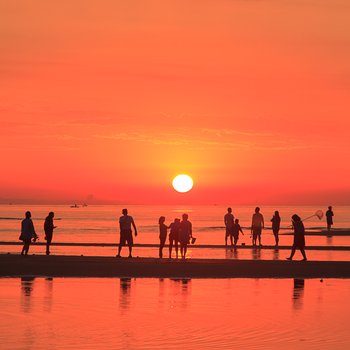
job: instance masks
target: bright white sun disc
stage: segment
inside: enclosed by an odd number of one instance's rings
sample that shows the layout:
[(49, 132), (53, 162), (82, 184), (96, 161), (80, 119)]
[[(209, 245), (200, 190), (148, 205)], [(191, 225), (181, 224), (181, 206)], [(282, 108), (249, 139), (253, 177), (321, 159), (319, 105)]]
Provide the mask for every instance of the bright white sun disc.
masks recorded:
[(173, 180), (172, 182), (173, 188), (177, 191), (182, 193), (187, 192), (191, 190), (193, 186), (193, 181), (191, 177), (187, 175), (183, 174), (179, 175), (177, 175)]

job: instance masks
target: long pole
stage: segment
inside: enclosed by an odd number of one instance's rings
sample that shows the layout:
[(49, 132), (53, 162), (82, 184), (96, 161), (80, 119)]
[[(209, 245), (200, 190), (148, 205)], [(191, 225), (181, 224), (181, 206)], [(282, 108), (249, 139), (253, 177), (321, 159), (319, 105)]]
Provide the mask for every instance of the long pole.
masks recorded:
[(306, 218), (301, 220), (302, 221), (304, 221), (318, 215), (314, 214)]

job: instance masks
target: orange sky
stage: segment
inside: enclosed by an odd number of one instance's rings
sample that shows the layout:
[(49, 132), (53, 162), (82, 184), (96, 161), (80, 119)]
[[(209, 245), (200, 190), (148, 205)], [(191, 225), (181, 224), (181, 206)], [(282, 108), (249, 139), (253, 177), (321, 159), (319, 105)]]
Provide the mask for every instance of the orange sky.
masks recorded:
[[(137, 203), (298, 203), (349, 204), (350, 192), (349, 132), (350, 126), (350, 6), (348, 0), (260, 0), (170, 1), (62, 0), (58, 2), (40, 0), (0, 1), (0, 141), (2, 164), (0, 174), (0, 202), (81, 201), (92, 195), (97, 201)], [(172, 178), (179, 173), (187, 173), (193, 177), (195, 186), (189, 194), (177, 194), (171, 187)]]

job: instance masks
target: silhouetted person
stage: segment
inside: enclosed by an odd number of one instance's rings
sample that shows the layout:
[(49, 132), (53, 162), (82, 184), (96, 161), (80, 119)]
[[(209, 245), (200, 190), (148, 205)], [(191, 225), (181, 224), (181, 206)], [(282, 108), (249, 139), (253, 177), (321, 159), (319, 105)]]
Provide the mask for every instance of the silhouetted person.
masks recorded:
[(53, 222), (54, 214), (54, 212), (49, 212), (49, 213), (45, 220), (44, 225), (45, 236), (46, 244), (46, 255), (49, 255), (50, 253), (50, 246), (52, 239), (53, 235), (53, 231), (56, 227)]
[(117, 257), (120, 257), (120, 254), (123, 246), (125, 246), (126, 242), (128, 243), (129, 251), (129, 258), (133, 257), (132, 256), (132, 252), (133, 240), (131, 225), (134, 229), (135, 238), (137, 235), (137, 231), (136, 226), (132, 217), (128, 215), (128, 210), (123, 208), (122, 213), (123, 215), (119, 218), (120, 232), (120, 240)]
[(38, 237), (35, 231), (33, 223), (31, 219), (31, 213), (32, 212), (28, 211), (25, 214), (25, 218), (21, 223), (21, 234), (19, 239), (23, 241), (23, 246), (22, 250), (21, 255), (28, 255), (29, 248), (33, 238), (34, 243), (38, 238)]
[(307, 260), (304, 248), (305, 248), (305, 230), (304, 225), (301, 219), (298, 215), (294, 214), (292, 217), (292, 223), (294, 231), (294, 237), (292, 249), (290, 257), (287, 258), (287, 260), (292, 260), (293, 257), (297, 248), (300, 250), (303, 257), (304, 262), (305, 261)]
[(163, 216), (162, 215), (159, 219), (159, 231), (160, 235), (159, 236), (160, 242), (159, 253), (159, 257), (162, 258), (163, 256), (163, 249), (166, 241), (167, 235), (167, 231), (168, 227), (165, 224), (165, 217)]
[(224, 221), (226, 229), (225, 236), (225, 244), (227, 247), (227, 240), (229, 236), (231, 239), (231, 245), (233, 244), (232, 240), (234, 220), (234, 217), (232, 213), (232, 208), (228, 207), (230, 208), (227, 208), (227, 212), (224, 217)]
[(182, 217), (183, 220), (180, 223), (179, 233), (180, 247), (181, 257), (184, 259), (186, 256), (187, 250), (187, 246), (191, 237), (192, 237), (192, 225), (190, 221), (188, 221), (188, 214), (183, 214)]
[[(239, 237), (239, 233), (241, 232), (244, 235), (243, 231), (239, 223), (239, 219), (235, 219), (232, 231), (233, 231), (234, 245), (236, 247)], [(231, 238), (231, 245), (232, 243), (232, 236)]]
[(279, 242), (279, 235), (280, 225), (281, 219), (278, 211), (275, 211), (275, 212), (271, 220), (272, 224), (272, 230), (274, 235), (275, 241), (275, 246), (278, 246)]
[(331, 229), (332, 224), (333, 226), (333, 218), (334, 214), (332, 210), (332, 206), (329, 206), (327, 211), (326, 214), (327, 226), (327, 230), (330, 231)]
[(176, 218), (173, 223), (170, 224), (169, 229), (170, 227), (169, 240), (169, 258), (171, 258), (172, 252), (172, 248), (174, 244), (175, 246), (176, 258), (178, 258), (178, 249), (179, 235), (180, 223), (180, 219)]
[(255, 211), (255, 212), (252, 217), (251, 234), (252, 232), (252, 242), (253, 246), (256, 246), (257, 237), (259, 241), (259, 246), (261, 246), (261, 236), (262, 230), (264, 227), (264, 220), (263, 216), (260, 212), (260, 208), (256, 206)]

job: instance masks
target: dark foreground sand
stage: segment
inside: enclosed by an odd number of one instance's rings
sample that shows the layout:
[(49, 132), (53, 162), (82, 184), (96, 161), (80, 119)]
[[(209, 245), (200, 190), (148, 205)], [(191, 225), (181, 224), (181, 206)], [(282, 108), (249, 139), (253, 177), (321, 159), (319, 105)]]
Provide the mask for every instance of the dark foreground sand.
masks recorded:
[(223, 278), (234, 277), (257, 278), (350, 278), (350, 262), (322, 261), (286, 261), (238, 260), (210, 259), (193, 259), (185, 260), (146, 258), (137, 258), (93, 257), (69, 256), (28, 256), (0, 254), (0, 277), (11, 276), (40, 276), (63, 277), (122, 277), (187, 278)]

